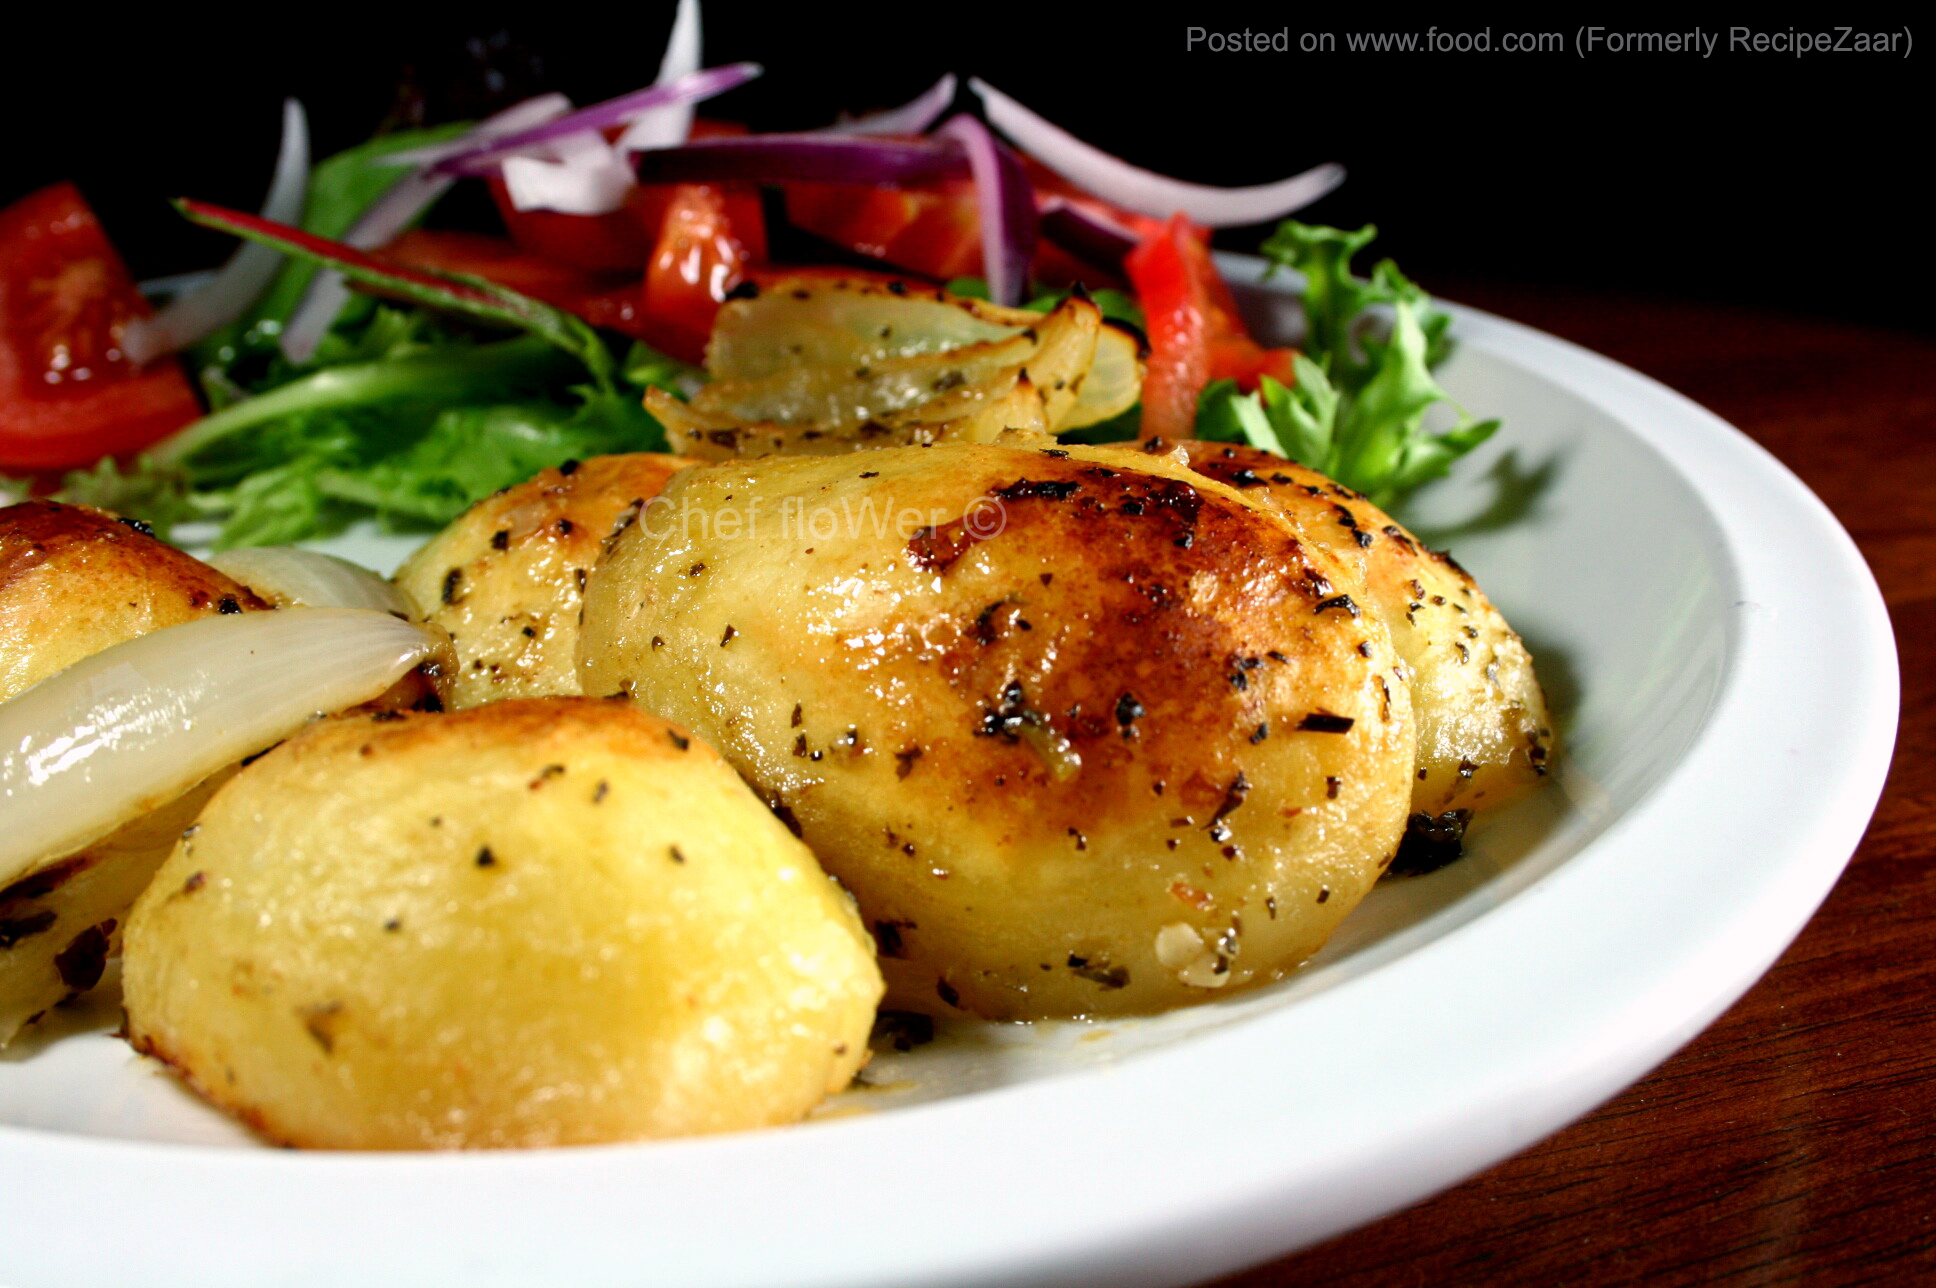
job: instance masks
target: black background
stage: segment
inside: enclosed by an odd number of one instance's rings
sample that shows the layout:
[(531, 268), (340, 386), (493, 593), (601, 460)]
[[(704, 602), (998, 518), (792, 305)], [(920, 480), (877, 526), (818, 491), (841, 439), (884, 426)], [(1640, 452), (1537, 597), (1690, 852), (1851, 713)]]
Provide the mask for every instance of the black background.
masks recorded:
[[(1559, 13), (1537, 26), (1567, 33), (1566, 54), (1218, 54), (1185, 50), (1186, 28), (1337, 31), (1403, 23), (1389, 16), (1314, 17), (1307, 6), (1182, 5), (1162, 17), (1121, 4), (761, 6), (715, 0), (706, 6), (706, 62), (759, 59), (767, 77), (702, 109), (764, 128), (802, 127), (912, 97), (946, 70), (979, 74), (1093, 142), (1149, 167), (1196, 180), (1233, 184), (1273, 179), (1327, 159), (1346, 163), (1350, 182), (1303, 217), (1343, 225), (1377, 221), (1384, 252), (1430, 287), (1474, 278), (1724, 301), (1929, 330), (1935, 280), (1923, 187), (1929, 158), (1930, 95), (1917, 76), (1923, 57), (1748, 55), (1719, 51), (1709, 60), (1686, 54), (1573, 55), (1573, 26), (1605, 16)], [(0, 201), (63, 177), (79, 181), (140, 277), (216, 263), (229, 244), (181, 224), (162, 200), (181, 193), (250, 208), (259, 204), (274, 154), (281, 96), (294, 92), (308, 105), (318, 156), (361, 140), (387, 119), (470, 117), (539, 89), (561, 89), (583, 104), (648, 83), (655, 73), (672, 5), (587, 6), (555, 4), (431, 15), (397, 7), (158, 14), (48, 13), (15, 24), (0, 103), (9, 137)], [(1500, 36), (1531, 24), (1483, 15), (1440, 21)], [(490, 93), (473, 48), (484, 46), (500, 81)], [(1256, 245), (1257, 229), (1219, 236), (1233, 250)], [(442, 218), (461, 221), (482, 211), (459, 200)]]

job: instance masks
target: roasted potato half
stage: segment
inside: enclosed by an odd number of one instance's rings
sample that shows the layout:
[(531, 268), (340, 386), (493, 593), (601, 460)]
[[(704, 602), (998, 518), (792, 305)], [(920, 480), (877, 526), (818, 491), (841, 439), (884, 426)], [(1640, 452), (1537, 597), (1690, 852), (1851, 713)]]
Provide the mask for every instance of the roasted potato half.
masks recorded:
[(573, 664), (583, 581), (621, 517), (658, 495), (667, 478), (690, 461), (665, 454), (643, 453), (599, 457), (540, 472), (531, 479), (477, 503), (423, 546), (398, 570), (395, 580), (422, 619), (449, 632), (457, 659), (446, 687), (447, 704), (460, 708), (498, 699), (576, 694)]
[(127, 932), (124, 979), (130, 1041), (176, 1068), (204, 1095), (278, 1141), (313, 1147), (386, 1149), (555, 1145), (727, 1131), (790, 1122), (849, 1081), (863, 1061), (881, 980), (852, 902), (710, 748), (631, 703), (558, 698), (502, 702), (450, 714), (341, 718), (316, 725), (249, 766), (217, 794), (136, 907)]
[(1528, 792), (1544, 777), (1555, 745), (1552, 722), (1527, 649), (1470, 575), (1445, 553), (1432, 550), (1362, 496), (1316, 472), (1249, 446), (1193, 441), (1182, 445), (1194, 470), (1235, 488), (1249, 501), (1285, 520), (1306, 544), (1325, 543), (1360, 570), (1366, 586), (1365, 607), (1385, 623), (1405, 668), (1418, 729), (1418, 760), (1412, 795), (1412, 811), (1428, 817), (1494, 807)]
[(263, 610), (270, 606), (236, 581), (147, 533), (145, 526), (92, 507), (36, 499), (0, 509), (0, 701), (11, 698), (39, 680), (109, 646), (162, 627), (215, 614)]
[(589, 582), (580, 648), (586, 693), (625, 692), (712, 740), (858, 898), (879, 942), (894, 1006), (1005, 1019), (1165, 1009), (1278, 978), (1309, 956), (1377, 878), (1403, 830), (1415, 752), (1409, 700), (1385, 626), (1353, 607), (1351, 571), (1221, 484), (1136, 450), (940, 446), (838, 457), (773, 457), (690, 469), (618, 539)]
[[(154, 630), (212, 615), (263, 610), (269, 606), (240, 583), (147, 533), (144, 526), (92, 507), (37, 500), (0, 508), (0, 701), (10, 700), (39, 682), (96, 653)], [(52, 1004), (95, 986), (108, 956), (118, 951), (126, 911), (209, 793), (203, 786), (145, 812), (82, 851), (9, 877), (0, 888), (0, 1047)]]

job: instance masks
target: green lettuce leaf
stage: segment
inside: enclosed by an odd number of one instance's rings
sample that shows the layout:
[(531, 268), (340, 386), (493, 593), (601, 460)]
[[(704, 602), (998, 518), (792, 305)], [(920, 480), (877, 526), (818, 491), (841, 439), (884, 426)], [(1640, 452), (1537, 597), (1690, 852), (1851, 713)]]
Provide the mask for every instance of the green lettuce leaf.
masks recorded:
[[(1492, 435), (1500, 422), (1473, 420), (1432, 377), (1432, 368), (1449, 353), (1448, 317), (1387, 259), (1376, 266), (1370, 279), (1355, 277), (1349, 263), (1377, 234), (1371, 225), (1352, 232), (1286, 221), (1262, 247), (1273, 268), (1290, 267), (1305, 275), (1306, 345), (1294, 361), (1296, 383), (1289, 388), (1266, 376), (1255, 394), (1244, 395), (1229, 380), (1212, 383), (1200, 398), (1196, 431), (1200, 437), (1247, 442), (1312, 467), (1388, 508), (1422, 484), (1447, 473), (1453, 462)], [(1444, 402), (1456, 415), (1451, 427), (1437, 432), (1426, 429), (1427, 413)], [(1390, 325), (1383, 324), (1374, 306), (1389, 308)]]

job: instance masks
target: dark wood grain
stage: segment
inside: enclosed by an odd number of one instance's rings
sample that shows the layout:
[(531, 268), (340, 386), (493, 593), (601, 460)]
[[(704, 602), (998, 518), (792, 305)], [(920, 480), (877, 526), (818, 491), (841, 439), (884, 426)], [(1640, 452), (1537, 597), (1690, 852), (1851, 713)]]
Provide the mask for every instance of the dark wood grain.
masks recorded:
[(1419, 1206), (1223, 1283), (1226, 1288), (1280, 1286), (1936, 1283), (1936, 769), (1936, 341), (1914, 334), (1680, 302), (1463, 283), (1438, 283), (1447, 295), (1542, 328), (1619, 359), (1703, 403), (1772, 451), (1824, 500), (1854, 537), (1880, 582), (1894, 623), (1903, 681), (1902, 724), (1891, 775), (1874, 819), (1846, 874), (1807, 928), (1766, 978), (1697, 1040), (1619, 1098), (1538, 1146)]

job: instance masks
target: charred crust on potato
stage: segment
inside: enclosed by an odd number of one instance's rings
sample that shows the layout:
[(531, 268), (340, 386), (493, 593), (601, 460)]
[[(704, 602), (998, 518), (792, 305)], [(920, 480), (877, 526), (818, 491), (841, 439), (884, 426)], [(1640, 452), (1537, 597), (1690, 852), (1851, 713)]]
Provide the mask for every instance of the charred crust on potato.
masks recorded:
[(1107, 991), (1125, 988), (1130, 981), (1130, 973), (1127, 967), (1109, 964), (1105, 959), (1091, 959), (1075, 953), (1069, 953), (1065, 964), (1072, 974), (1096, 984)]
[(1473, 811), (1467, 809), (1456, 809), (1437, 814), (1420, 812), (1410, 815), (1397, 852), (1388, 862), (1387, 873), (1393, 876), (1419, 876), (1438, 870), (1459, 858), (1463, 852), (1463, 839)]
[(20, 877), (0, 890), (0, 912), (9, 903), (39, 898), (51, 893), (91, 865), (91, 860), (85, 855), (78, 855), (46, 866)]
[(54, 959), (54, 966), (63, 984), (75, 993), (84, 992), (94, 987), (102, 977), (111, 943), (111, 936), (117, 924), (113, 918), (81, 930)]
[(43, 933), (55, 924), (58, 914), (48, 908), (22, 916), (0, 918), (0, 950), (10, 949), (19, 943)]

